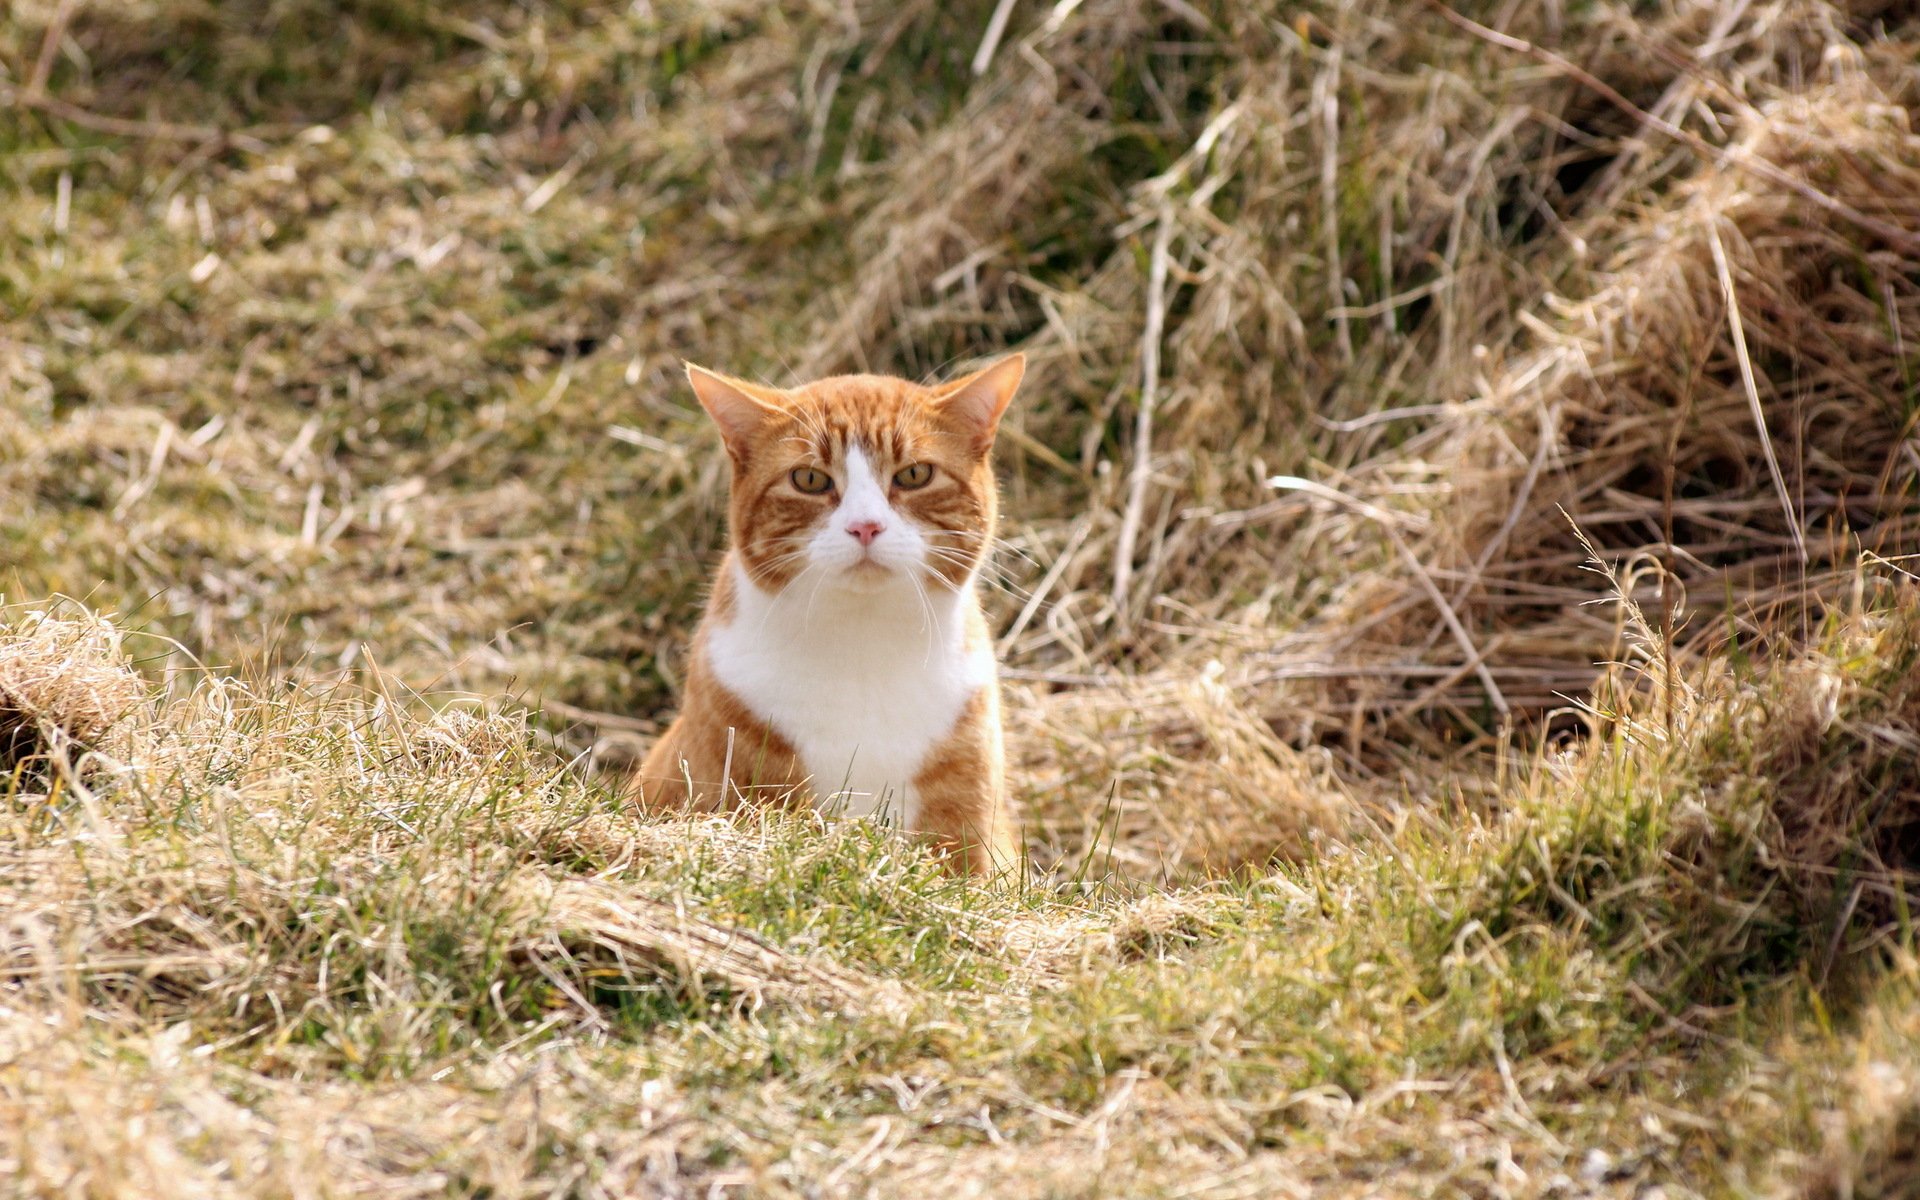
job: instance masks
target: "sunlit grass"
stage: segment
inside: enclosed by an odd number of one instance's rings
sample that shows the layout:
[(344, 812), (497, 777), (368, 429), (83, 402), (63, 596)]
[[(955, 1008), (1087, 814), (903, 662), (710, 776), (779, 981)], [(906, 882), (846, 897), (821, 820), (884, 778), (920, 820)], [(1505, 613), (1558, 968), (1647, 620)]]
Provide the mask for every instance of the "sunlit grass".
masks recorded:
[[(1707, 140), (1701, 156), (1538, 57), (1403, 5), (1021, 4), (984, 74), (970, 67), (994, 4), (20, 2), (0, 17), (0, 997), (0, 1174), (23, 1196), (364, 1195), (1899, 1195), (1912, 1190), (1920, 1073), (1912, 919), (1920, 697), (1912, 569), (1920, 256), (1856, 218), (1916, 224), (1911, 20), (1882, 5), (1760, 3), (1725, 30), (1726, 6), (1464, 6)], [(644, 821), (621, 799), (622, 771), (668, 713), (724, 521), (724, 465), (679, 376), (684, 358), (772, 381), (863, 368), (923, 377), (1016, 345), (1034, 365), (997, 452), (1007, 524), (986, 600), (1006, 644), (1010, 762), (1029, 858), (1020, 879), (977, 887), (889, 830), (792, 814)], [(1153, 246), (1165, 228), (1169, 284), (1153, 442), (1135, 445)], [(1114, 593), (1128, 475), (1149, 468), (1129, 589)]]

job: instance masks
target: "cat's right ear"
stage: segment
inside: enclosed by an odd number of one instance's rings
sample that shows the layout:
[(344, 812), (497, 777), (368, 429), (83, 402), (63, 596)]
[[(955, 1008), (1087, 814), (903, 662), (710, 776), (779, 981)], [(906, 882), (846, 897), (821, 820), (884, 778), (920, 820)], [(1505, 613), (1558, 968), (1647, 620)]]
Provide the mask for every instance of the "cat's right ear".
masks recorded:
[(690, 384), (704, 409), (720, 429), (730, 454), (737, 459), (744, 459), (759, 428), (781, 408), (779, 391), (726, 376), (688, 362), (686, 368)]

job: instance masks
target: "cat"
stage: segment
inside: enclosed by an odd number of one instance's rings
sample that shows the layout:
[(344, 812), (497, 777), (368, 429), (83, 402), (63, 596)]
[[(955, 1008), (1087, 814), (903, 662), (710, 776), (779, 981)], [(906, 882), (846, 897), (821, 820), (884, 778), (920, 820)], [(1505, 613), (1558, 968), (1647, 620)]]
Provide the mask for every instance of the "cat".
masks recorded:
[(1015, 865), (1015, 828), (1005, 790), (997, 663), (975, 584), (994, 537), (998, 496), (989, 458), (998, 426), (1024, 375), (1024, 357), (1016, 353), (955, 381), (933, 387), (876, 375), (836, 376), (788, 390), (753, 384), (688, 364), (691, 388), (719, 430), (731, 463), (730, 538), (688, 657), (680, 712), (639, 768), (636, 791), (647, 810), (731, 810), (743, 804), (809, 803), (825, 813), (884, 818), (933, 840), (957, 870), (981, 876)]

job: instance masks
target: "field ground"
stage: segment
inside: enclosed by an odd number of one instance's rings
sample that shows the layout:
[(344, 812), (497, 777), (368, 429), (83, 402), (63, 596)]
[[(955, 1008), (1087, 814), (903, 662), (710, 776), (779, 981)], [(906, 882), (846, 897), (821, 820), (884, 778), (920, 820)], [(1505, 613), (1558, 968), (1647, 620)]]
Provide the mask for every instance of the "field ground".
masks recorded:
[[(0, 1189), (23, 1196), (1916, 1196), (1920, 1186), (1920, 968), (1912, 922), (1920, 844), (1920, 16), (1893, 2), (1019, 3), (994, 43), (995, 4), (352, 0), (18, 0), (0, 22)], [(1009, 523), (991, 575), (1028, 869), (1001, 887), (966, 885), (887, 831), (800, 819), (640, 820), (619, 801), (618, 778), (666, 714), (707, 569), (724, 538), (722, 462), (678, 375), (683, 358), (775, 382), (858, 368), (929, 377), (1010, 347), (1035, 364), (998, 450)]]

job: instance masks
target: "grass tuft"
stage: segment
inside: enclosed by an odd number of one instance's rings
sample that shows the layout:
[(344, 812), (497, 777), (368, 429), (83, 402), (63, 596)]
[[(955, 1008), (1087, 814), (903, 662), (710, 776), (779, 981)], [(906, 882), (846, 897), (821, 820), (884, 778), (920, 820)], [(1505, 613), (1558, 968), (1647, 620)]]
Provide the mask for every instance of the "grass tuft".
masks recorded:
[(15, 776), (58, 755), (66, 759), (127, 750), (133, 724), (147, 704), (149, 688), (122, 656), (120, 633), (112, 623), (89, 614), (62, 617), (47, 609), (0, 609), (0, 775)]

